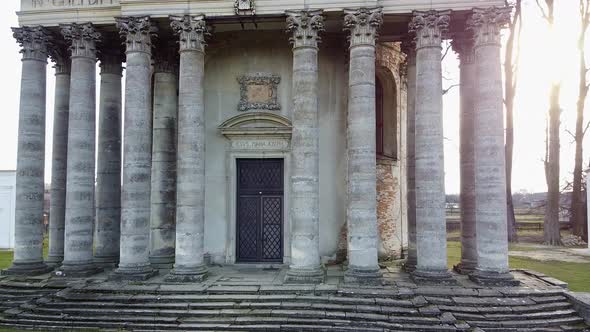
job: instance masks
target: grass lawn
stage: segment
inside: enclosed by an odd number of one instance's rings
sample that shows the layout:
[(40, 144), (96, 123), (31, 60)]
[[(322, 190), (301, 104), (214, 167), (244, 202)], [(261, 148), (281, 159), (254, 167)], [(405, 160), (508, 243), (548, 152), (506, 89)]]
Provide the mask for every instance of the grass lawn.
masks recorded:
[[(590, 292), (590, 263), (576, 263), (557, 261), (541, 261), (519, 257), (509, 257), (509, 263), (511, 268), (520, 268), (534, 270), (566, 282), (569, 284), (569, 289), (573, 291), (581, 291)], [(448, 263), (449, 269), (460, 261), (460, 242), (453, 241), (449, 241), (447, 245), (448, 253)], [(516, 247), (510, 249), (521, 250), (527, 247)], [(525, 250), (534, 250), (532, 247)]]

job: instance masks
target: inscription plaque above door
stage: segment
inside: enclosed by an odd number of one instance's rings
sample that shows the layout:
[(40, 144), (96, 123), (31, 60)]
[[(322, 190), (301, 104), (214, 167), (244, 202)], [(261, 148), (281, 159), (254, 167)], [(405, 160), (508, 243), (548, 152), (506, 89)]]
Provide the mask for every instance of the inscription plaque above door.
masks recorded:
[(262, 111), (275, 111), (281, 109), (277, 96), (278, 86), (281, 80), (280, 76), (266, 73), (256, 73), (252, 74), (249, 74), (238, 77), (238, 82), (240, 85), (240, 101), (238, 105), (238, 110), (241, 111), (257, 110)]

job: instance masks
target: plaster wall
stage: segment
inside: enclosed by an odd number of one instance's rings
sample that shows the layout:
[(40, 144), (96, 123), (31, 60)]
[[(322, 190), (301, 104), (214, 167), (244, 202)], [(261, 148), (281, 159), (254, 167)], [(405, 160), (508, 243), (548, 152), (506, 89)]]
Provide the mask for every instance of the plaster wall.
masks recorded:
[[(291, 120), (292, 51), (286, 35), (279, 31), (267, 32), (239, 32), (218, 33), (215, 40), (224, 41), (208, 47), (205, 70), (206, 185), (205, 223), (205, 250), (214, 263), (232, 263), (235, 259), (235, 213), (235, 174), (235, 158), (285, 158), (285, 169), (288, 174), (290, 153), (278, 151), (237, 151), (231, 147), (230, 140), (221, 134), (218, 128), (227, 119), (244, 113), (237, 108), (240, 98), (240, 86), (236, 77), (247, 74), (266, 73), (279, 75), (281, 79), (277, 89), (280, 111), (272, 111)], [(346, 98), (345, 61), (345, 50), (342, 43), (325, 43), (320, 46), (319, 57), (319, 67), (320, 163), (320, 255), (331, 256), (336, 252), (339, 232), (345, 221), (346, 201), (346, 164), (345, 160), (346, 124), (345, 102)], [(289, 179), (286, 173), (284, 212), (285, 229), (284, 242), (284, 263), (288, 263), (290, 258), (289, 185)]]
[(0, 171), (0, 249), (10, 249), (14, 248), (14, 237), (15, 215), (15, 193), (16, 171)]

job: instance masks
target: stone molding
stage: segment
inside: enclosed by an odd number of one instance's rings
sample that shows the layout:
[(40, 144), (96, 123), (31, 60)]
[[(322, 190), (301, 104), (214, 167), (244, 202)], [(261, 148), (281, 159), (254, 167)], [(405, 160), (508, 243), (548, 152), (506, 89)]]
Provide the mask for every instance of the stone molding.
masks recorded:
[(22, 60), (32, 60), (47, 61), (49, 43), (52, 39), (48, 32), (45, 28), (40, 26), (30, 27), (25, 26), (20, 28), (12, 28), (13, 36), (17, 41), (21, 48), (20, 53), (24, 54)]
[(251, 112), (235, 116), (223, 122), (218, 128), (221, 134), (228, 138), (250, 137), (257, 136), (281, 138), (290, 138), (292, 131), (292, 124), (290, 120), (280, 115), (266, 112)]
[(496, 7), (484, 8), (486, 9), (476, 8), (473, 9), (473, 13), (467, 22), (467, 28), (472, 31), (473, 31), (475, 47), (486, 45), (501, 45), (501, 38), (500, 31), (510, 20), (512, 8), (506, 7), (500, 8)]
[(320, 41), (319, 33), (324, 31), (324, 17), (322, 16), (323, 10), (303, 10), (301, 11), (287, 11), (287, 32), (291, 34), (290, 41), (292, 44), (294, 49), (302, 47), (306, 47), (317, 48)]
[(378, 7), (374, 8), (344, 9), (345, 16), (344, 19), (344, 30), (350, 32), (350, 36), (348, 37), (351, 47), (363, 45), (375, 46), (375, 41), (378, 36), (378, 30), (383, 22), (382, 7)]
[(77, 57), (87, 57), (96, 60), (97, 56), (97, 49), (96, 44), (101, 41), (101, 34), (97, 31), (92, 23), (87, 23), (81, 24), (73, 23), (71, 24), (60, 25), (61, 32), (69, 46), (72, 58)]
[(450, 23), (450, 11), (439, 11), (431, 10), (429, 11), (414, 11), (413, 16), (409, 24), (409, 32), (415, 34), (416, 49), (428, 47), (441, 47), (443, 36), (443, 34), (448, 31)]
[(255, 15), (256, 13), (255, 4), (255, 0), (235, 0), (234, 3), (234, 11), (236, 15)]
[(211, 35), (208, 27), (207, 27), (204, 15), (200, 15), (192, 16), (187, 15), (183, 16), (170, 16), (171, 23), (170, 24), (175, 34), (179, 35), (180, 41), (179, 40), (180, 52), (189, 51), (194, 51), (205, 52), (206, 43), (205, 38)]
[(151, 55), (151, 51), (153, 44), (151, 39), (156, 37), (157, 29), (155, 23), (151, 20), (149, 16), (132, 16), (128, 17), (124, 17), (116, 18), (116, 22), (120, 32), (121, 37), (125, 39), (126, 49), (126, 53), (135, 52), (143, 52)]
[[(240, 101), (238, 105), (238, 111), (261, 110), (265, 110), (276, 111), (281, 109), (281, 106), (278, 102), (278, 85), (281, 80), (280, 76), (274, 74), (262, 73), (256, 73), (250, 74), (243, 75), (237, 78), (240, 85)], [(248, 85), (261, 86), (265, 86), (272, 91), (271, 92), (270, 100), (266, 102), (249, 101), (248, 90)]]
[(64, 74), (70, 74), (71, 70), (71, 62), (70, 58), (67, 44), (62, 40), (54, 40), (49, 43), (48, 50), (49, 56), (54, 63), (55, 63), (54, 67), (57, 75)]

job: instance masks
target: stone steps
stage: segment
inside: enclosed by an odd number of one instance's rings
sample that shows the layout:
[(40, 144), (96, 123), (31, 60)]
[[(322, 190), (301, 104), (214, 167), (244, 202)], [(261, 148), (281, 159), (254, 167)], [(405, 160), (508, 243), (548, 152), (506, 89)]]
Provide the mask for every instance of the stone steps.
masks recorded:
[(19, 282), (4, 280), (0, 284), (0, 313), (6, 310), (19, 307), (20, 306), (36, 299), (45, 296), (50, 295), (64, 288), (62, 287), (43, 283), (27, 282)]
[[(169, 330), (204, 331), (387, 331), (468, 331), (478, 327), (485, 330), (515, 331), (583, 331), (587, 327), (563, 294), (563, 290), (549, 289), (542, 291), (521, 288), (507, 289), (475, 289), (454, 287), (384, 288), (339, 288), (329, 285), (318, 286), (278, 285), (266, 286), (192, 285), (137, 285), (99, 283), (90, 285), (80, 284), (55, 292), (40, 293), (38, 299), (22, 301), (18, 307), (5, 311), (0, 317), (0, 325), (28, 329), (56, 330), (89, 328), (100, 329), (144, 331)], [(24, 296), (31, 297), (32, 292), (25, 292)]]

